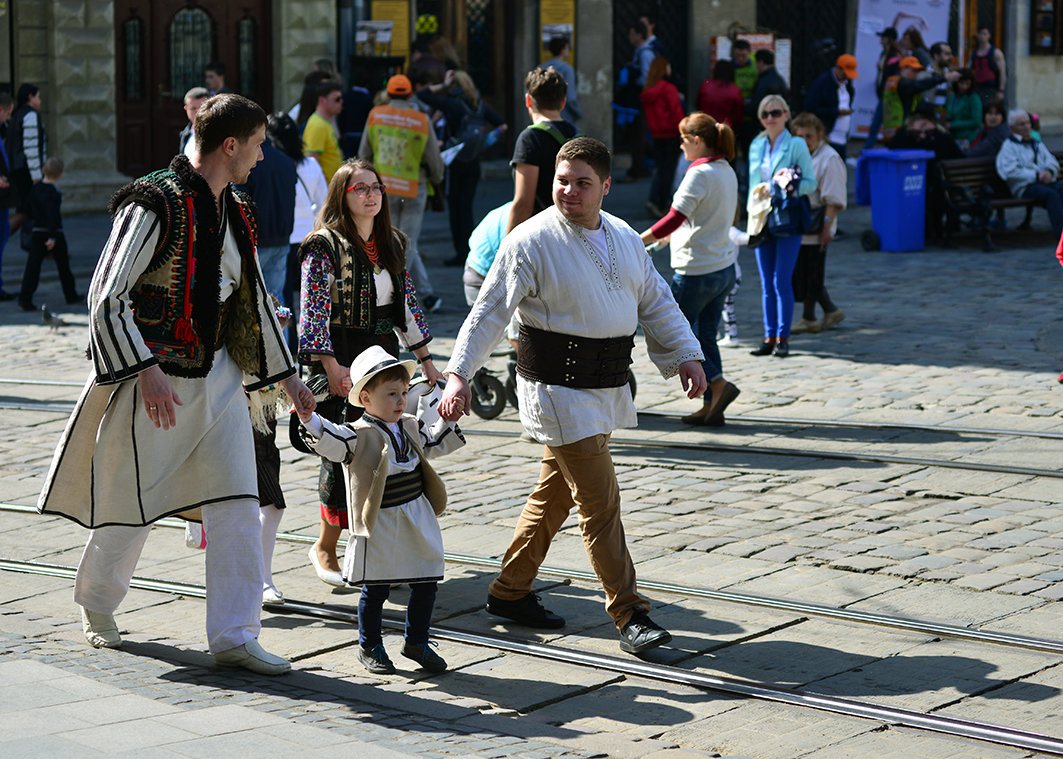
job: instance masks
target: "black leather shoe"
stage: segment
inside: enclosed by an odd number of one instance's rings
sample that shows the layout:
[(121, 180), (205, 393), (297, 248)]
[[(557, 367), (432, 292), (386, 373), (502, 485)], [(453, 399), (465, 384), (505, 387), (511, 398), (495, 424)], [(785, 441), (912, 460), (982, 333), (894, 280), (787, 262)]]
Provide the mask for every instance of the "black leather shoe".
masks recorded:
[(0, 301), (8, 301), (13, 300), (17, 297), (14, 294), (6, 292), (7, 291), (0, 290)]
[(556, 629), (564, 626), (565, 620), (561, 617), (547, 610), (543, 607), (537, 594), (531, 593), (517, 600), (501, 600), (488, 593), (488, 600), (485, 608), (489, 614), (505, 618), (526, 626), (541, 629)]
[(784, 358), (788, 357), (789, 353), (788, 343), (784, 342), (778, 342), (775, 346), (773, 355), (780, 358)]
[(759, 347), (752, 351), (750, 351), (750, 355), (759, 356), (763, 356), (770, 355), (774, 350), (776, 343), (767, 341), (764, 341)]
[(651, 620), (647, 614), (640, 612), (634, 615), (620, 631), (620, 649), (629, 653), (637, 654), (668, 643), (673, 639), (669, 633)]
[(374, 674), (394, 674), (396, 671), (394, 665), (388, 656), (382, 643), (380, 643), (369, 649), (362, 646), (358, 646), (358, 659), (366, 668), (370, 672)]
[(416, 662), (425, 670), (429, 672), (435, 673), (444, 672), (447, 668), (447, 662), (432, 650), (431, 646), (437, 645), (433, 642), (417, 643), (405, 643), (401, 652), (403, 656)]
[(21, 310), (28, 312), (37, 311), (36, 306), (30, 301), (24, 301), (20, 299), (18, 303)]

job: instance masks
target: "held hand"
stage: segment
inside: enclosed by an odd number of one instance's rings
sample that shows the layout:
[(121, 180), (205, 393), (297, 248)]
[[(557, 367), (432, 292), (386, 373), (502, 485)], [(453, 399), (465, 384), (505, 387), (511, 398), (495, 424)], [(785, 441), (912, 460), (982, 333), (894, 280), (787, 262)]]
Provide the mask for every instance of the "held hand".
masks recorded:
[(700, 361), (687, 361), (679, 365), (679, 374), (682, 386), (687, 393), (688, 398), (694, 399), (705, 394), (707, 387), (707, 380), (702, 366)]
[(0, 176), (0, 188), (6, 188), (10, 186), (10, 182), (6, 176)]
[(341, 365), (335, 362), (331, 362), (325, 365), (325, 367), (329, 382), (329, 390), (332, 395), (337, 397), (346, 398), (353, 386), (350, 376), (349, 368)]
[(183, 405), (175, 391), (171, 382), (159, 366), (155, 365), (141, 372), (137, 378), (138, 388), (148, 417), (156, 428), (168, 430), (176, 425), (176, 411), (175, 406)]
[(56, 243), (55, 239), (48, 239), (45, 243), (46, 249), (50, 251), (54, 249)]
[(316, 402), (311, 391), (299, 377), (293, 375), (280, 383), (292, 401), (295, 410), (301, 421), (308, 421), (316, 407)]
[(435, 387), (438, 381), (443, 379), (442, 375), (435, 367), (432, 359), (426, 359), (421, 364), (421, 370), (427, 380), (428, 385), (431, 387)]
[(819, 235), (819, 243), (823, 248), (830, 244), (834, 237), (831, 223), (825, 221)]
[(447, 379), (442, 399), (439, 404), (439, 414), (447, 421), (457, 421), (463, 414), (468, 415), (471, 402), (471, 392), (467, 381), (459, 375), (451, 373)]

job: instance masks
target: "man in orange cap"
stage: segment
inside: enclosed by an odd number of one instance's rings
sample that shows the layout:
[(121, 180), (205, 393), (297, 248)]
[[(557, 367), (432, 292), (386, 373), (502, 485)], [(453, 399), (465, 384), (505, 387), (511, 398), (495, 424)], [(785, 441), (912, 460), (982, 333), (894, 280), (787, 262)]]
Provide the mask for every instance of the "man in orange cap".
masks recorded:
[(414, 90), (411, 81), (406, 75), (396, 74), (389, 79), (387, 85), (388, 103), (374, 108), (370, 111), (358, 151), (358, 157), (373, 161), (383, 180), (392, 223), (407, 236), (406, 266), (414, 282), (418, 297), (427, 311), (437, 311), (441, 301), (434, 291), (419, 253), (418, 242), (427, 200), (428, 184), (442, 182), (445, 168), (436, 136), (428, 117), (411, 98)]
[(844, 160), (846, 156), (853, 107), (854, 90), (852, 80), (858, 78), (856, 58), (849, 54), (842, 54), (837, 59), (834, 66), (815, 80), (810, 87), (805, 102), (805, 110), (814, 114), (823, 122), (829, 143)]
[(897, 87), (897, 92), (904, 114), (904, 118), (915, 112), (920, 93), (933, 88), (944, 82), (951, 84), (959, 78), (959, 73), (955, 71), (948, 71), (942, 74), (932, 71), (926, 72), (924, 67), (915, 56), (908, 56), (901, 59), (900, 64), (900, 77)]

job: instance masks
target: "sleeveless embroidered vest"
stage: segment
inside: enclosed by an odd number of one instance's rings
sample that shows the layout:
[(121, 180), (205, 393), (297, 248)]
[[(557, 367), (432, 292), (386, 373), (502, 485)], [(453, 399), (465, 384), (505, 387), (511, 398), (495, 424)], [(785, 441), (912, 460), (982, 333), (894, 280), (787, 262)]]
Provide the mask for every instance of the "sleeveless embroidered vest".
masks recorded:
[(213, 195), (205, 179), (194, 170), (186, 156), (175, 156), (168, 169), (156, 171), (117, 190), (110, 203), (112, 216), (129, 203), (139, 203), (154, 212), (162, 225), (159, 240), (147, 270), (135, 283), (130, 293), (136, 325), (149, 349), (167, 374), (188, 377), (205, 377), (211, 369), (216, 348), (225, 345), (240, 369), (257, 375), (265, 364), (265, 354), (258, 316), (255, 253), (257, 241), (257, 226), (254, 204), (245, 194), (228, 187), (222, 200), (241, 256), (241, 282), (223, 308), (219, 301), (221, 271), (220, 263), (224, 232)]

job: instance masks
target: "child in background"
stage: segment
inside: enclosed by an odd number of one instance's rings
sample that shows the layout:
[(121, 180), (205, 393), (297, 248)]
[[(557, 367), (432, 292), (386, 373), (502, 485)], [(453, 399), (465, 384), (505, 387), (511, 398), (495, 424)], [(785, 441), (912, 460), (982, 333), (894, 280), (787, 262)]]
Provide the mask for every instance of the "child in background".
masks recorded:
[(32, 300), (38, 286), (42, 262), (47, 255), (52, 255), (56, 264), (66, 303), (73, 304), (81, 301), (84, 297), (76, 291), (74, 279), (70, 266), (67, 245), (62, 228), (61, 206), (62, 196), (56, 184), (62, 176), (64, 165), (61, 159), (54, 157), (45, 160), (42, 180), (34, 184), (29, 194), (28, 201), (29, 216), (32, 221), (32, 239), (22, 280), (18, 305), (25, 311), (37, 310)]
[[(444, 485), (427, 460), (462, 447), (466, 443), (457, 425), (441, 419), (435, 409), (439, 393), (422, 382), (409, 389), (414, 361), (400, 361), (376, 345), (359, 354), (349, 369), (353, 384), (347, 402), (366, 411), (353, 423), (335, 424), (311, 412), (300, 416), (303, 440), (323, 458), (342, 463), (347, 486), (351, 540), (345, 555), (343, 576), (348, 585), (362, 585), (358, 610), (359, 630), (359, 661), (373, 674), (393, 674), (396, 670), (385, 649), (381, 633), (383, 605), (393, 584), (409, 583), (410, 589), (402, 654), (430, 672), (444, 672), (447, 663), (431, 649), (428, 634), (438, 583), (442, 578), (444, 564), (442, 538), (437, 518), (447, 505)], [(408, 397), (417, 392), (417, 418), (406, 413)]]
[(739, 263), (738, 250), (742, 245), (749, 245), (749, 235), (732, 226), (729, 232), (729, 237), (736, 250), (735, 255), (735, 269), (736, 277), (734, 286), (725, 299), (722, 316), (721, 327), (721, 335), (717, 342), (720, 347), (735, 348), (740, 346), (736, 316), (735, 303), (735, 298), (741, 286), (742, 278), (741, 268)]

